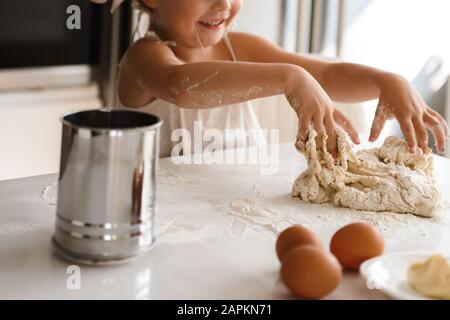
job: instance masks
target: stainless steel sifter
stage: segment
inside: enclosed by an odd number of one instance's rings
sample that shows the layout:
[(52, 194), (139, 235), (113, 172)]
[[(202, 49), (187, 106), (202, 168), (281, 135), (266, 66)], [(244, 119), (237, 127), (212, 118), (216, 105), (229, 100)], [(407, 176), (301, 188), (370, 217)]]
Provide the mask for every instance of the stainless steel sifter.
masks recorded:
[(62, 124), (62, 142), (55, 230), (52, 241), (59, 253), (77, 262), (96, 264), (119, 262), (139, 255), (148, 251), (154, 242), (154, 222), (156, 189), (155, 174), (159, 153), (159, 132), (162, 122), (158, 117), (142, 112), (112, 109), (100, 109), (77, 112), (65, 115), (61, 118)]

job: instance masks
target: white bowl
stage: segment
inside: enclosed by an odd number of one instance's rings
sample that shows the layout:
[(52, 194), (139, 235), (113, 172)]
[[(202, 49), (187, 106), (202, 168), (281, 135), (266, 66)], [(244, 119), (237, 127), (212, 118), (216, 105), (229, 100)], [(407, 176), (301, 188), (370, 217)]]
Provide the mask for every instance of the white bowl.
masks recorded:
[[(409, 252), (407, 253), (399, 253), (381, 256), (365, 261), (360, 267), (360, 274), (366, 279), (368, 287), (371, 289), (378, 289), (395, 299), (404, 300), (432, 300), (410, 288), (407, 282), (407, 270), (412, 264), (425, 261), (431, 257), (432, 253), (418, 252)], [(444, 256), (448, 259), (448, 255)]]

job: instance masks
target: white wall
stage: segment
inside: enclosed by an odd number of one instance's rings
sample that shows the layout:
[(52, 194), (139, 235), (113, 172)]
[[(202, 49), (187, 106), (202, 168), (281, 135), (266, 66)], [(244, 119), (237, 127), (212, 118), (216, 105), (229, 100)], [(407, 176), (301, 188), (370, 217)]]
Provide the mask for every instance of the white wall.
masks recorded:
[[(346, 18), (343, 42), (343, 58), (348, 61), (365, 64), (401, 74), (410, 80), (427, 102), (440, 113), (444, 114), (446, 90), (446, 82), (450, 73), (450, 43), (449, 39), (450, 23), (450, 0), (397, 0), (393, 1), (381, 0), (346, 0)], [(376, 104), (372, 102), (366, 104), (367, 110), (367, 117), (371, 120)]]
[(236, 27), (232, 30), (246, 32), (259, 35), (275, 42), (279, 41), (280, 24), (281, 14), (281, 0), (243, 0), (243, 6), (236, 20)]
[(101, 102), (98, 98), (98, 90), (97, 86), (80, 87), (23, 91), (0, 93), (0, 180), (4, 180), (51, 173), (59, 171), (61, 132), (60, 116), (68, 112), (85, 109), (101, 107)]

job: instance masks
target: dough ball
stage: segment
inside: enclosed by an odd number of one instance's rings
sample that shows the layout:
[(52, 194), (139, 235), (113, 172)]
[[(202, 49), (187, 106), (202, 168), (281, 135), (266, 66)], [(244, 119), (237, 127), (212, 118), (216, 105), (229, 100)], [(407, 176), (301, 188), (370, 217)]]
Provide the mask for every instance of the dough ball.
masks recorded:
[(322, 247), (322, 245), (319, 239), (316, 234), (307, 228), (300, 225), (295, 225), (288, 228), (281, 233), (278, 238), (276, 242), (276, 252), (280, 262), (286, 254), (288, 252), (292, 249), (298, 246), (307, 245), (312, 245)]
[(441, 299), (450, 300), (450, 264), (444, 256), (435, 254), (425, 261), (416, 263), (410, 266), (407, 273), (407, 278), (409, 286), (419, 293), (424, 295), (433, 299)]
[(306, 245), (305, 246), (297, 247), (289, 251), (282, 260), (281, 271), (281, 279), (291, 293), (300, 298), (311, 299), (319, 299), (331, 293), (338, 285), (342, 278), (342, 269), (335, 257), (316, 246)]
[(381, 255), (384, 249), (384, 240), (380, 231), (370, 224), (361, 222), (347, 225), (337, 231), (332, 238), (330, 245), (330, 250), (336, 257), (342, 266), (350, 270), (358, 270), (361, 264), (368, 259)]

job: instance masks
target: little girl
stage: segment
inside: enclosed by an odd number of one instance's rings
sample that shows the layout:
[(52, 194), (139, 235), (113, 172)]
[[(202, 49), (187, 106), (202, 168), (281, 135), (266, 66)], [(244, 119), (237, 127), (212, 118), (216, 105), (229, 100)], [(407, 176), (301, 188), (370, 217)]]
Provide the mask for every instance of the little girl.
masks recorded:
[[(415, 152), (417, 146), (426, 153), (428, 144), (428, 128), (434, 136), (437, 152), (444, 152), (449, 130), (443, 118), (426, 104), (410, 84), (402, 76), (356, 64), (329, 62), (285, 51), (267, 40), (254, 35), (228, 31), (242, 6), (243, 0), (134, 0), (141, 10), (149, 14), (151, 23), (147, 35), (132, 45), (121, 60), (118, 92), (121, 103), (126, 107), (137, 108), (157, 115), (165, 121), (161, 137), (161, 157), (170, 156), (172, 145), (170, 135), (173, 130), (183, 128), (193, 132), (193, 121), (201, 121), (204, 129), (211, 128), (222, 130), (237, 128), (259, 128), (259, 123), (248, 101), (259, 98), (284, 94), (297, 115), (299, 124), (296, 147), (302, 149), (311, 126), (318, 132), (318, 148), (322, 148), (320, 135), (327, 135), (327, 150), (336, 157), (336, 126), (340, 125), (349, 135), (355, 144), (360, 142), (357, 133), (348, 119), (333, 106), (333, 101), (352, 103), (379, 98), (379, 102), (369, 140), (376, 141), (387, 119), (394, 117), (398, 120), (411, 152)], [(114, 0), (116, 5), (124, 0)], [(94, 0), (99, 3), (108, 0)]]

